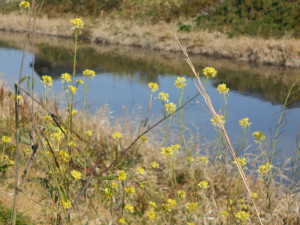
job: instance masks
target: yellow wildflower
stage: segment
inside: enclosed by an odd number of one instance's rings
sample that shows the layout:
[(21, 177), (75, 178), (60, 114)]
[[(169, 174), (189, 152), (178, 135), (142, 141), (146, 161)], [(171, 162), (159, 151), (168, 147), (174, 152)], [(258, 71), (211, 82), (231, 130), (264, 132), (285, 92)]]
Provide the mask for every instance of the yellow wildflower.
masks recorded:
[(76, 147), (76, 144), (72, 141), (71, 140), (68, 144), (69, 147), (73, 147), (71, 146)]
[(208, 79), (216, 76), (217, 75), (217, 71), (212, 67), (207, 67), (203, 69), (203, 73), (207, 78)]
[(174, 144), (176, 145), (171, 145), (171, 147), (173, 151), (174, 152), (179, 151), (177, 150), (181, 149), (181, 145), (179, 144)]
[(191, 202), (187, 204), (186, 207), (186, 209), (190, 212), (188, 213), (192, 213), (195, 212), (198, 207), (198, 203)]
[(150, 200), (149, 205), (152, 206), (150, 207), (157, 208), (157, 206), (155, 202), (151, 201)]
[(26, 155), (30, 152), (29, 148), (26, 148), (23, 150), (25, 154)]
[(42, 119), (44, 121), (47, 123), (50, 123), (52, 121), (52, 117), (49, 115), (45, 115), (47, 116), (43, 116)]
[(240, 211), (240, 212), (235, 213), (235, 218), (236, 218), (238, 223), (243, 224), (244, 224), (250, 220), (250, 214), (249, 214), (244, 211)]
[(252, 132), (252, 136), (254, 136), (256, 144), (257, 143), (258, 143), (266, 139), (265, 135), (261, 131), (257, 131), (253, 133)]
[(65, 201), (63, 201), (63, 206), (66, 210), (67, 209), (71, 208), (72, 204), (71, 206), (71, 201), (69, 200)]
[(191, 222), (187, 222), (187, 225), (195, 225), (195, 223)]
[(126, 204), (125, 207), (125, 209), (131, 212), (132, 213), (134, 213), (134, 206), (133, 206), (130, 204)]
[(194, 160), (196, 158), (189, 156), (185, 157), (185, 158), (188, 164), (191, 164)]
[(83, 71), (83, 74), (84, 76), (93, 77), (91, 78), (95, 77), (95, 72), (96, 71), (87, 69)]
[(173, 154), (173, 149), (170, 147), (165, 147), (161, 148), (161, 154), (166, 157), (172, 156)]
[(134, 194), (135, 192), (135, 188), (130, 186), (125, 188), (125, 192), (129, 194)]
[(165, 109), (165, 111), (171, 114), (175, 112), (176, 110), (176, 104), (172, 103), (169, 103), (164, 105)]
[(182, 88), (186, 86), (186, 79), (183, 77), (181, 77), (177, 76), (177, 78), (174, 84), (174, 86), (176, 86), (178, 88)]
[(162, 206), (167, 213), (171, 212), (172, 208), (169, 204), (163, 204)]
[(126, 218), (120, 218), (118, 222), (121, 224), (127, 224), (126, 220), (124, 219)]
[(18, 103), (21, 103), (19, 102), (23, 100), (23, 97), (20, 95), (17, 95), (17, 99)]
[(141, 167), (140, 167), (136, 169), (137, 173), (142, 174), (146, 173), (145, 172), (145, 170)]
[(176, 207), (177, 203), (176, 204), (176, 200), (169, 198), (168, 200), (168, 204), (172, 207)]
[(71, 80), (72, 76), (68, 73), (63, 73), (60, 78), (62, 79), (62, 82), (71, 82)]
[(61, 151), (60, 154), (60, 160), (64, 161), (65, 162), (69, 162), (69, 158), (70, 156), (67, 152), (63, 151)]
[(75, 179), (76, 180), (82, 179), (81, 178), (81, 173), (80, 172), (76, 170), (72, 170), (71, 174)]
[(29, 10), (30, 8), (30, 2), (26, 1), (21, 1), (19, 5), (19, 7), (25, 10)]
[(78, 84), (84, 84), (84, 81), (80, 79), (75, 82)]
[(168, 93), (164, 93), (163, 91), (159, 93), (158, 98), (159, 99), (160, 99), (164, 102), (169, 102), (169, 94)]
[(114, 189), (118, 189), (119, 185), (116, 183), (111, 183), (111, 187)]
[(126, 180), (127, 176), (127, 175), (124, 170), (120, 170), (118, 173), (118, 180)]
[(74, 85), (69, 85), (69, 87), (68, 85), (69, 89), (73, 95), (75, 95), (78, 89), (79, 88), (72, 86)]
[(241, 205), (240, 206), (241, 210), (246, 211), (247, 211), (247, 205), (243, 204)]
[(269, 163), (267, 163), (264, 165), (259, 166), (258, 171), (259, 169), (259, 172), (263, 175), (265, 175), (270, 172), (273, 166)]
[(150, 82), (148, 85), (148, 86), (153, 94), (155, 92), (159, 89), (157, 88), (159, 88), (157, 83)]
[(78, 111), (74, 109), (72, 111), (72, 115), (74, 115), (78, 113)]
[(227, 211), (222, 211), (220, 214), (224, 216), (229, 216), (229, 212)]
[(159, 168), (159, 164), (155, 161), (154, 160), (151, 164), (152, 168)]
[(157, 218), (157, 214), (155, 213), (154, 209), (151, 209), (151, 210), (147, 212), (147, 216), (152, 220), (155, 220)]
[(92, 131), (88, 130), (89, 131), (85, 131), (84, 134), (86, 137), (92, 137)]
[(41, 83), (45, 86), (52, 86), (53, 82), (52, 78), (50, 77), (52, 76), (47, 75), (43, 75), (41, 79)]
[(73, 26), (73, 30), (78, 30), (83, 28), (83, 22), (81, 18), (74, 18), (76, 19), (72, 19), (72, 21), (71, 21)]
[(120, 132), (116, 132), (113, 134), (113, 138), (117, 140), (121, 139), (122, 138), (122, 134)]
[(186, 192), (182, 190), (178, 190), (177, 193), (180, 198), (183, 199), (186, 197)]
[(2, 139), (3, 143), (11, 143), (11, 138), (7, 136), (3, 136)]
[(219, 114), (217, 114), (218, 120), (217, 119), (215, 116), (212, 120), (211, 118), (212, 125), (217, 126), (219, 126), (218, 119), (220, 122), (220, 123), (224, 124), (225, 123), (224, 116)]
[(13, 165), (14, 163), (14, 161), (13, 160), (9, 160), (8, 163), (9, 164)]
[(105, 191), (106, 198), (109, 199), (110, 198), (112, 194), (110, 189), (109, 188), (105, 188), (104, 193)]
[(253, 194), (252, 192), (252, 196), (254, 199), (258, 198), (258, 194), (254, 192)]
[(141, 138), (143, 141), (147, 141), (149, 139), (147, 137), (143, 136), (141, 136)]
[[(243, 158), (237, 157), (237, 161), (242, 165), (240, 166), (245, 166), (247, 164), (246, 159), (244, 156)], [(233, 164), (236, 164), (236, 161), (234, 161)]]
[(250, 121), (249, 123), (249, 118), (247, 117), (245, 118), (244, 118), (240, 120), (239, 121), (239, 125), (243, 128), (245, 128), (251, 125)]
[(224, 94), (228, 93), (229, 89), (229, 87), (228, 89), (225, 83), (222, 84), (219, 84), (217, 88), (217, 90), (221, 93), (219, 94)]
[(206, 181), (201, 181), (200, 183), (199, 181), (198, 187), (199, 185), (200, 189), (203, 189), (204, 190), (208, 188), (208, 182)]
[(207, 164), (208, 162), (208, 157), (200, 157), (202, 156), (198, 157), (198, 159), (202, 162), (200, 163)]

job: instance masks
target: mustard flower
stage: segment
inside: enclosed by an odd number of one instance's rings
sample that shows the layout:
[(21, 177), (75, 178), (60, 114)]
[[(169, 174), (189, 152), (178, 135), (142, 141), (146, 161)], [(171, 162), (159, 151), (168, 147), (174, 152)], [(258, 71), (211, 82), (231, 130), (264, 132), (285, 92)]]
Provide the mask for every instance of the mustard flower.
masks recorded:
[(133, 206), (130, 204), (126, 204), (125, 207), (125, 209), (132, 213), (134, 213), (134, 206)]
[(8, 161), (9, 159), (10, 158), (6, 155), (2, 155), (2, 161)]
[(258, 198), (258, 195), (255, 191), (253, 194), (252, 192), (252, 196), (254, 199)]
[(118, 222), (121, 224), (127, 224), (126, 220), (124, 219), (126, 218), (120, 218)]
[(30, 151), (29, 148), (26, 148), (22, 151), (24, 151), (25, 155), (29, 154)]
[(183, 199), (186, 197), (186, 192), (182, 190), (178, 190), (177, 193), (180, 198)]
[(8, 163), (9, 164), (14, 165), (14, 161), (13, 160), (9, 160)]
[(7, 136), (3, 136), (2, 138), (2, 142), (5, 143), (11, 143), (11, 138)]
[(50, 77), (52, 76), (47, 75), (43, 75), (41, 79), (41, 83), (45, 86), (52, 86), (53, 82), (52, 78)]
[[(244, 156), (243, 158), (237, 157), (237, 161), (242, 165), (240, 166), (245, 166), (247, 164), (246, 159)], [(233, 164), (236, 164), (236, 161), (234, 161)]]
[(72, 86), (74, 85), (69, 85), (69, 87), (68, 85), (69, 89), (73, 95), (75, 95), (78, 89), (79, 88)]
[(89, 131), (85, 131), (84, 134), (85, 136), (89, 138), (90, 137), (92, 137), (92, 131), (88, 130)]
[(96, 71), (87, 69), (83, 71), (83, 75), (89, 77), (93, 77), (91, 78), (95, 77), (95, 72)]
[(83, 22), (81, 18), (75, 18), (74, 20), (73, 18), (71, 22), (73, 26), (73, 30), (79, 30), (83, 28)]
[(141, 138), (143, 141), (147, 141), (149, 139), (147, 137), (143, 136), (141, 136)]
[(72, 141), (71, 140), (68, 144), (69, 147), (76, 147), (76, 144)]
[(201, 163), (206, 164), (208, 163), (208, 157), (204, 157), (201, 156), (197, 158), (199, 159)]
[(244, 211), (240, 211), (240, 212), (235, 213), (235, 217), (238, 223), (242, 224), (246, 224), (246, 221), (247, 223), (250, 219), (250, 214), (249, 214)]
[(181, 149), (181, 145), (179, 144), (174, 144), (176, 145), (171, 145), (171, 147), (173, 151), (174, 152), (179, 151), (177, 150)]
[(217, 88), (217, 89), (220, 93), (221, 94), (227, 94), (229, 90), (229, 87), (228, 89), (225, 83), (221, 84), (219, 84)]
[(75, 179), (76, 180), (82, 179), (81, 178), (81, 173), (80, 172), (76, 170), (72, 170), (71, 174)]
[(18, 103), (23, 100), (23, 97), (21, 95), (17, 95), (17, 99)]
[(161, 154), (165, 157), (169, 157), (173, 155), (173, 149), (170, 147), (165, 147), (161, 148)]
[(74, 109), (72, 111), (72, 115), (74, 115), (78, 113), (78, 111)]
[(127, 176), (127, 175), (124, 170), (120, 170), (118, 173), (118, 180), (126, 180)]
[(107, 199), (109, 199), (110, 198), (112, 194), (110, 189), (109, 188), (105, 188), (104, 191)]
[(188, 164), (191, 164), (194, 160), (196, 158), (189, 156), (185, 157), (185, 158)]
[(168, 203), (172, 208), (175, 207), (176, 207), (177, 203), (176, 204), (176, 200), (169, 198), (167, 202), (168, 202)]
[(129, 194), (134, 194), (135, 192), (135, 188), (130, 186), (125, 188), (125, 192)]
[(224, 216), (229, 216), (229, 212), (227, 211), (222, 211), (220, 214)]
[(266, 139), (265, 134), (260, 131), (255, 131), (257, 132), (252, 133), (252, 136), (254, 136), (256, 144), (257, 143), (258, 143)]
[(241, 210), (246, 211), (247, 211), (247, 205), (243, 204), (241, 205), (240, 206)]
[(217, 75), (217, 71), (212, 67), (207, 67), (203, 69), (203, 73), (207, 78), (207, 79), (215, 77)]
[(174, 84), (174, 86), (176, 86), (178, 88), (182, 88), (186, 86), (186, 79), (183, 77), (181, 77), (177, 76), (177, 78)]
[(116, 132), (113, 134), (113, 138), (117, 140), (121, 139), (122, 138), (122, 134), (120, 132)]
[(199, 181), (198, 187), (199, 185), (200, 189), (206, 190), (208, 187), (208, 182), (206, 181), (201, 181), (200, 183)]
[(218, 120), (217, 119), (216, 117), (215, 117), (211, 119), (212, 125), (217, 126), (219, 126), (218, 119), (223, 125), (225, 123), (224, 116), (219, 114), (217, 114)]
[(152, 168), (159, 168), (159, 164), (155, 161), (154, 160), (151, 164)]
[(171, 114), (175, 112), (176, 110), (176, 104), (172, 103), (169, 103), (164, 105), (165, 109), (165, 111)]
[(70, 200), (66, 200), (68, 201), (63, 201), (63, 206), (66, 210), (67, 209), (71, 208), (72, 205)]
[(195, 223), (191, 222), (187, 222), (187, 225), (195, 225)]
[(71, 80), (72, 76), (68, 73), (63, 73), (60, 78), (62, 79), (62, 82), (71, 82)]
[(64, 161), (65, 162), (69, 162), (70, 155), (66, 152), (64, 151), (60, 151), (59, 155), (60, 153), (60, 160)]
[(78, 84), (84, 84), (84, 81), (80, 79), (75, 82)]
[(247, 117), (245, 118), (244, 118), (240, 120), (239, 121), (239, 125), (243, 128), (245, 128), (251, 125), (250, 121), (249, 123), (249, 118)]
[(21, 1), (19, 5), (19, 7), (25, 10), (29, 10), (30, 8), (30, 2), (26, 1)]
[(155, 202), (151, 201), (150, 200), (149, 205), (153, 208), (157, 208), (157, 206)]
[(44, 121), (47, 123), (50, 123), (52, 121), (52, 117), (49, 115), (45, 115), (47, 116), (43, 116), (42, 119)]
[(186, 209), (187, 209), (189, 213), (193, 213), (197, 210), (198, 206), (198, 203), (192, 202), (188, 203), (187, 202)]
[(111, 183), (111, 187), (114, 189), (118, 189), (119, 187), (120, 186), (116, 183)]
[(164, 93), (163, 91), (159, 93), (158, 98), (159, 99), (160, 99), (164, 102), (169, 102), (169, 94), (168, 93)]
[(168, 213), (171, 212), (172, 208), (169, 204), (163, 204), (162, 206), (164, 210)]
[(270, 172), (273, 166), (269, 163), (267, 163), (264, 165), (259, 166), (258, 171), (263, 175), (265, 175)]
[(155, 220), (157, 218), (157, 214), (155, 213), (154, 209), (152, 209), (148, 211), (147, 214), (147, 215), (151, 220)]
[(136, 172), (143, 175), (145, 172), (145, 170), (141, 167), (140, 167), (136, 169)]
[(157, 88), (159, 88), (157, 83), (151, 82), (148, 84), (148, 86), (153, 94), (154, 93), (159, 89)]

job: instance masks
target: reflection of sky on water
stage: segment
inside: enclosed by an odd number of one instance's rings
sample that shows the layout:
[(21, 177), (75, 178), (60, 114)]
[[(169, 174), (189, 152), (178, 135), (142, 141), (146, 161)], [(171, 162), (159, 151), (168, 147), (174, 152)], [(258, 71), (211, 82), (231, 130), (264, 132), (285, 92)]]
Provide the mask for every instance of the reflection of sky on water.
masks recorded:
[[(118, 76), (113, 76), (109, 73), (96, 74), (98, 75), (90, 81), (87, 99), (88, 106), (93, 113), (105, 103), (109, 103), (109, 109), (113, 111), (116, 118), (122, 111), (122, 105), (126, 106), (129, 110), (136, 106), (143, 106), (142, 115), (145, 115), (148, 104), (149, 94), (147, 84), (143, 84), (138, 81), (140, 75), (134, 76), (125, 76), (121, 78)], [(229, 116), (226, 123), (229, 135), (234, 143), (242, 136), (242, 132), (238, 124), (238, 120), (245, 117), (249, 117), (252, 123), (249, 134), (249, 144), (253, 139), (250, 134), (256, 130), (260, 130), (265, 133), (270, 139), (270, 129), (275, 129), (274, 116), (280, 112), (280, 105), (273, 105), (269, 102), (254, 97), (242, 95), (235, 91), (230, 91), (228, 97), (227, 115)], [(10, 49), (0, 49), (0, 71), (2, 75), (0, 79), (4, 80), (12, 90), (14, 81), (18, 80), (21, 60), (22, 55), (22, 51)], [(216, 137), (216, 133), (210, 123), (210, 118), (207, 112), (198, 104), (194, 102), (184, 110), (185, 122), (188, 127), (192, 127), (193, 124), (200, 128), (200, 132), (206, 136), (208, 140), (212, 140)], [(290, 110), (287, 118), (288, 122), (284, 134), (284, 139), (281, 145), (284, 147), (284, 155), (291, 155), (291, 146), (295, 146), (296, 136), (300, 122), (300, 108), (295, 108)], [(177, 88), (173, 86), (176, 76), (162, 75), (158, 75), (158, 82), (160, 86), (160, 91), (168, 92), (170, 95), (170, 101), (175, 102), (179, 95)], [(223, 107), (223, 98), (216, 90), (209, 81), (207, 84), (207, 91), (211, 98), (217, 112)], [(184, 98), (191, 97), (197, 92), (195, 87), (191, 78), (187, 78), (187, 87), (185, 90)], [(26, 53), (23, 70), (23, 75), (31, 74), (32, 69), (30, 66), (32, 61), (31, 54)], [(154, 100), (151, 114), (157, 116), (161, 114), (162, 106), (160, 100)], [(54, 80), (54, 90), (56, 94), (62, 93), (61, 84), (61, 80)], [(40, 92), (42, 88), (39, 79), (36, 73), (36, 91)], [(84, 96), (84, 86), (80, 87), (77, 96)], [(200, 97), (197, 99), (204, 104)], [(82, 100), (76, 98), (77, 103)], [(257, 147), (253, 144), (252, 148)], [(80, 79), (85, 79), (81, 76)]]

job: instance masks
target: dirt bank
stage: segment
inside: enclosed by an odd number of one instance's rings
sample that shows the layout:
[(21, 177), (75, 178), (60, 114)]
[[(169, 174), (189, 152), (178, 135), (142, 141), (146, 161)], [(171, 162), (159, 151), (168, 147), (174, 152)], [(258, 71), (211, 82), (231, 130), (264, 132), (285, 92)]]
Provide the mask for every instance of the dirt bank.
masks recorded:
[[(176, 24), (159, 23), (154, 25), (135, 21), (121, 21), (117, 18), (101, 18), (95, 19), (84, 19), (85, 27), (82, 33), (82, 37), (96, 43), (117, 44), (131, 46), (136, 46), (148, 49), (176, 52), (181, 51), (172, 34), (176, 33), (191, 54), (198, 54), (228, 58), (239, 61), (253, 62), (259, 64), (265, 64), (286, 66), (293, 67), (300, 67), (300, 40), (288, 38), (282, 39), (267, 39), (248, 37), (241, 37), (229, 38), (224, 34), (217, 32), (210, 33), (202, 30), (189, 32), (177, 32), (178, 28)], [(46, 17), (39, 17), (36, 21), (35, 33), (38, 34), (65, 37), (72, 37), (71, 20), (71, 16), (65, 16), (62, 18), (55, 18), (49, 19)], [(15, 13), (0, 15), (0, 30), (23, 32), (26, 24), (26, 16)]]

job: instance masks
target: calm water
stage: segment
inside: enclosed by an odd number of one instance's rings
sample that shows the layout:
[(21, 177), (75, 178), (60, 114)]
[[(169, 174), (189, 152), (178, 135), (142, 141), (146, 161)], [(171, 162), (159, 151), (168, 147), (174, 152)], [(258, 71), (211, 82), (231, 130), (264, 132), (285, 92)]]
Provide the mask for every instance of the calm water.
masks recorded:
[[(158, 82), (161, 91), (170, 93), (170, 102), (178, 102), (179, 91), (173, 85), (177, 75), (186, 75), (187, 83), (184, 94), (184, 100), (193, 97), (197, 92), (193, 80), (192, 74), (185, 62), (182, 54), (173, 54), (148, 51), (139, 49), (116, 46), (97, 46), (81, 42), (78, 54), (78, 69), (77, 78), (82, 80), (81, 73), (85, 68), (94, 69), (97, 73), (96, 77), (90, 81), (87, 99), (89, 110), (93, 113), (106, 103), (108, 104), (113, 116), (118, 118), (123, 112), (124, 105), (130, 113), (139, 107), (140, 115), (145, 115), (148, 107), (149, 91), (147, 85), (149, 81)], [(192, 56), (192, 60), (195, 64), (196, 69), (200, 71), (207, 66), (214, 66), (218, 71), (217, 78), (207, 82), (207, 90), (217, 111), (223, 110), (224, 103), (223, 98), (216, 90), (217, 84), (225, 82), (230, 89), (228, 97), (227, 116), (226, 122), (229, 134), (233, 142), (237, 145), (237, 140), (243, 136), (238, 122), (241, 118), (248, 117), (252, 123), (249, 134), (248, 143), (252, 149), (256, 148), (251, 133), (260, 129), (270, 140), (270, 132), (275, 132), (275, 122), (281, 109), (281, 105), (291, 82), (300, 71), (299, 69), (294, 69), (266, 66), (259, 66), (200, 56)], [(72, 41), (68, 40), (45, 38), (36, 39), (35, 52), (35, 74), (39, 78), (44, 74), (50, 75), (55, 79), (53, 92), (58, 96), (62, 94), (61, 82), (58, 78), (64, 72), (72, 73), (73, 54)], [(12, 88), (14, 81), (18, 79), (22, 54), (21, 50), (23, 35), (0, 33), (0, 79)], [(297, 87), (298, 92), (294, 92), (294, 100), (288, 109), (287, 124), (284, 128), (284, 132), (280, 146), (283, 150), (280, 156), (292, 156), (292, 152), (296, 147), (296, 138), (299, 133), (300, 119), (300, 104), (299, 87)], [(185, 108), (184, 114), (185, 124), (194, 132), (198, 127), (202, 136), (209, 140), (215, 140), (216, 132), (211, 125), (209, 115), (201, 106), (194, 101)], [(23, 75), (32, 73), (32, 56), (29, 48), (25, 56)], [(154, 100), (151, 114), (152, 118), (159, 118), (162, 113), (162, 106), (160, 100)], [(42, 85), (36, 81), (36, 91), (41, 94)], [(84, 91), (83, 86), (79, 89), (77, 96), (83, 96)], [(78, 110), (83, 99), (77, 97)], [(203, 103), (201, 96), (197, 100)]]

